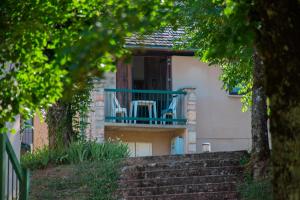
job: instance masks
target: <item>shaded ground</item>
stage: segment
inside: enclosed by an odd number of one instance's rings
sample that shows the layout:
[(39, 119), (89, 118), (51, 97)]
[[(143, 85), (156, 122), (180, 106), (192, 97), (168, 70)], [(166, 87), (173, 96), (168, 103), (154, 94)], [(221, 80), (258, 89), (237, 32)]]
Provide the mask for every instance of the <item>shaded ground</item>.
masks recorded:
[(30, 200), (46, 200), (59, 199), (68, 200), (103, 199), (109, 200), (110, 199), (114, 199), (112, 194), (113, 194), (117, 187), (118, 171), (118, 164), (114, 161), (98, 161), (100, 162), (87, 163), (83, 163), (75, 165), (65, 165), (53, 167), (48, 167), (47, 169), (31, 171), (31, 177)]

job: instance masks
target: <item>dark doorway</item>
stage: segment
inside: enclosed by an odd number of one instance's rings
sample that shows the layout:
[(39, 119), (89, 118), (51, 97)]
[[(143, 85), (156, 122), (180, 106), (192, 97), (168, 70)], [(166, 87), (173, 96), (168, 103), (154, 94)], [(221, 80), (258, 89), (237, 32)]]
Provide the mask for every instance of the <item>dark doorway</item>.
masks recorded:
[[(149, 92), (141, 92), (133, 93), (132, 100), (140, 100), (151, 101), (156, 103), (156, 110), (157, 116), (161, 116), (161, 111), (167, 107), (169, 102), (171, 99), (168, 94), (158, 91), (157, 90), (165, 91), (166, 90), (172, 90), (171, 67), (171, 57), (167, 56), (134, 56), (132, 63), (132, 83), (133, 89), (140, 90), (146, 90)], [(147, 107), (139, 107), (138, 116), (143, 117), (149, 117)], [(141, 121), (136, 122), (139, 123), (146, 123)], [(156, 90), (152, 92), (148, 90)]]
[(133, 89), (157, 90), (171, 90), (171, 61), (170, 57), (164, 56), (135, 56), (133, 57), (132, 68), (133, 66), (132, 73), (132, 81)]

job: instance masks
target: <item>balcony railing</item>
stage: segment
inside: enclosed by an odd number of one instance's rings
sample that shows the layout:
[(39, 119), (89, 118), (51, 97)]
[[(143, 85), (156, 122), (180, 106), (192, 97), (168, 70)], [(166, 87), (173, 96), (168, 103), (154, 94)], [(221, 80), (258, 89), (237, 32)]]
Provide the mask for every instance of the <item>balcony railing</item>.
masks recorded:
[(10, 200), (29, 200), (29, 188), (30, 178), (28, 169), (22, 167), (8, 138), (5, 133), (0, 133), (0, 180), (1, 178), (0, 185), (0, 199), (3, 200), (5, 199)]
[(185, 98), (186, 92), (181, 90), (175, 91), (151, 90), (140, 90), (118, 89), (105, 89), (105, 121), (115, 123), (142, 124), (150, 124), (173, 125), (185, 125), (186, 123)]

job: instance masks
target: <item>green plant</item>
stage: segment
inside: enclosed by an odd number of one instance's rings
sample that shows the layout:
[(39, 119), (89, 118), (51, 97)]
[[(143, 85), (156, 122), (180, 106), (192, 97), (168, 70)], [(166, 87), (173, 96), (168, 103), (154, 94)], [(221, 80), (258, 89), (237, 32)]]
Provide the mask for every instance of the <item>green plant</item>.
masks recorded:
[(97, 143), (94, 141), (84, 141), (80, 140), (75, 142), (71, 142), (68, 147), (55, 149), (50, 149), (47, 147), (31, 152), (25, 154), (21, 156), (21, 162), (23, 166), (32, 169), (38, 169), (47, 167), (50, 164), (56, 165), (67, 164), (72, 164), (81, 163), (85, 161), (94, 161), (115, 160), (119, 160), (129, 156), (128, 146), (118, 141), (109, 141), (102, 143)]
[(5, 0), (0, 3), (1, 22), (0, 41), (1, 50), (0, 55), (0, 75), (1, 79), (0, 86), (1, 90), (0, 97), (0, 132), (8, 132), (4, 124), (8, 121), (14, 121), (14, 117), (19, 114), (27, 118), (31, 117), (35, 111), (41, 108), (47, 108), (60, 99), (65, 91), (69, 91), (73, 84), (85, 83), (87, 78), (94, 75), (98, 76), (107, 71), (113, 71), (115, 59), (129, 52), (124, 49), (125, 38), (135, 33), (142, 33), (146, 31), (152, 31), (166, 24), (171, 16), (170, 10), (173, 6), (173, 1), (152, 0), (128, 1), (111, 0), (69, 1), (27, 1), (22, 2), (14, 0)]
[(62, 165), (47, 169), (47, 174), (42, 170), (36, 170), (32, 172), (31, 187), (32, 185), (30, 199), (35, 200), (44, 199), (42, 200), (63, 199), (86, 200), (88, 199), (95, 200), (110, 200), (115, 199), (113, 194), (114, 194), (118, 187), (117, 181), (120, 174), (120, 159), (111, 159), (109, 160), (88, 161), (71, 165)]
[[(112, 160), (107, 160), (90, 162), (84, 163), (78, 167), (77, 175), (81, 178), (81, 182), (86, 183), (89, 189), (90, 195), (89, 199), (96, 200), (108, 200), (115, 199), (114, 194), (118, 187), (117, 181), (119, 177), (120, 173), (120, 159), (110, 159)], [(85, 173), (81, 172), (85, 169)]]
[(87, 143), (79, 141), (78, 142), (74, 142), (70, 144), (68, 148), (66, 149), (66, 153), (67, 157), (65, 158), (69, 161), (67, 162), (72, 164), (75, 163), (80, 163), (87, 159), (89, 149)]
[(273, 193), (272, 189), (272, 185), (270, 179), (265, 179), (254, 181), (250, 176), (245, 179), (245, 183), (241, 184), (238, 188), (238, 190), (243, 200), (272, 200), (273, 198), (272, 193)]
[(273, 199), (272, 194), (272, 185), (269, 177), (267, 177), (255, 180), (253, 177), (252, 170), (253, 166), (253, 156), (252, 158), (250, 154), (245, 154), (240, 160), (240, 165), (244, 166), (244, 181), (238, 186), (238, 190), (243, 200), (271, 200)]
[(129, 151), (127, 145), (122, 143), (118, 141), (107, 141), (107, 142), (100, 144), (95, 142), (91, 142), (89, 143), (89, 147), (90, 159), (93, 160), (108, 160), (119, 159), (124, 158), (129, 156)]
[(24, 167), (32, 169), (43, 168), (45, 168), (49, 163), (51, 158), (49, 149), (47, 148), (49, 147), (44, 147), (44, 148), (36, 150), (34, 153), (26, 153), (26, 154), (21, 156), (21, 163)]
[(248, 164), (250, 160), (250, 154), (245, 154), (247, 155), (242, 156), (239, 162), (240, 162), (240, 165), (244, 166)]

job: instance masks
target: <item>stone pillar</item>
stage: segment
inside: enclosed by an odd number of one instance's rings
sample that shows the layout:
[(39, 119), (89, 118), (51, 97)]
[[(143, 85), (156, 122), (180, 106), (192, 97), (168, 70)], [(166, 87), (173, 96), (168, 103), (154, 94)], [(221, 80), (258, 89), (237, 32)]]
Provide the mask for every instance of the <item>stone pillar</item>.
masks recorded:
[(33, 131), (33, 149), (31, 150), (35, 150), (40, 149), (46, 146), (49, 146), (48, 129), (47, 123), (44, 121), (45, 117), (44, 116), (42, 120), (40, 117), (41, 116), (35, 115), (33, 119), (34, 130)]
[(116, 86), (116, 82), (115, 73), (112, 72), (104, 74), (103, 78), (98, 78), (94, 80), (94, 89), (92, 90), (91, 97), (92, 101), (91, 103), (89, 116), (88, 123), (89, 121), (89, 126), (87, 129), (87, 138), (91, 140), (95, 140), (98, 142), (103, 142), (104, 140), (104, 134), (105, 112), (105, 104), (104, 89), (107, 88), (115, 88)]
[(184, 88), (183, 91), (187, 92), (186, 99), (186, 105), (185, 103), (186, 109), (187, 124), (185, 140), (186, 138), (186, 145), (185, 152), (188, 153), (196, 153), (196, 144), (197, 132), (196, 128), (197, 118), (197, 111), (196, 113), (197, 107), (197, 99), (195, 91), (195, 88)]

